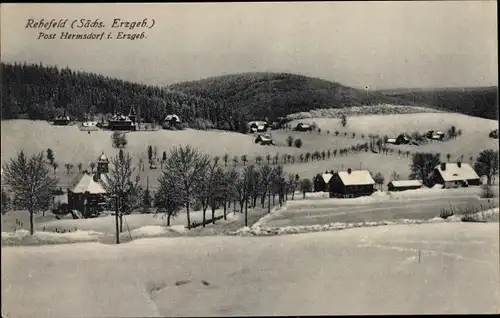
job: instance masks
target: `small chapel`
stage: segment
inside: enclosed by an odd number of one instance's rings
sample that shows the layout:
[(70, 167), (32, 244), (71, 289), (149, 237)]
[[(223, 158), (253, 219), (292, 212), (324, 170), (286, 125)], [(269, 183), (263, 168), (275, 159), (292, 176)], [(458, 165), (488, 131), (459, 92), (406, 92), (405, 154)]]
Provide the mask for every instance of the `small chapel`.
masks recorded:
[(68, 207), (72, 214), (78, 216), (78, 218), (86, 218), (98, 216), (99, 212), (103, 211), (106, 204), (106, 197), (107, 193), (104, 184), (106, 181), (109, 170), (109, 160), (102, 152), (97, 161), (97, 168), (95, 172), (84, 171), (77, 176), (70, 185), (67, 192), (68, 200)]

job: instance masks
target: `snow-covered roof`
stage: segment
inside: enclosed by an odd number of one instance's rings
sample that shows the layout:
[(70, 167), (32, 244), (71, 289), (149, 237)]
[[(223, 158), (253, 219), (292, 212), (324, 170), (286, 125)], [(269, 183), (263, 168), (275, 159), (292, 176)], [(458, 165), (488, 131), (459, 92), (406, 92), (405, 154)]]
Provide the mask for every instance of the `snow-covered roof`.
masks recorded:
[(462, 163), (460, 168), (457, 163), (445, 163), (445, 170), (441, 170), (441, 165), (437, 165), (435, 168), (441, 175), (444, 181), (458, 181), (474, 179), (479, 179), (478, 175), (470, 165), (466, 163)]
[(330, 173), (324, 173), (321, 175), (325, 183), (328, 183), (332, 177), (334, 175)]
[(84, 193), (88, 192), (91, 194), (105, 194), (106, 192), (102, 186), (102, 185), (95, 181), (94, 180), (92, 176), (90, 174), (84, 173), (79, 181), (71, 190), (74, 193)]
[(394, 138), (388, 138), (387, 141), (389, 143), (395, 143), (396, 141), (396, 139)]
[(308, 127), (312, 126), (308, 123), (301, 123), (297, 124), (303, 127)]
[(169, 114), (171, 115), (167, 115), (165, 118), (165, 121), (170, 121), (175, 118), (176, 121), (180, 121), (180, 117), (178, 115), (174, 114)]
[(346, 171), (339, 171), (338, 174), (344, 185), (366, 185), (375, 184), (375, 182), (370, 174), (370, 172), (366, 170), (355, 170), (350, 173)]
[(260, 136), (260, 140), (263, 141), (271, 141), (272, 139), (271, 137), (267, 136), (260, 135), (256, 138), (259, 138)]
[(263, 127), (268, 123), (264, 121), (252, 121), (248, 122), (249, 127), (250, 126), (255, 125), (258, 127)]
[(421, 180), (394, 180), (389, 183), (390, 184), (391, 184), (395, 187), (402, 187), (417, 186), (421, 187), (423, 184)]

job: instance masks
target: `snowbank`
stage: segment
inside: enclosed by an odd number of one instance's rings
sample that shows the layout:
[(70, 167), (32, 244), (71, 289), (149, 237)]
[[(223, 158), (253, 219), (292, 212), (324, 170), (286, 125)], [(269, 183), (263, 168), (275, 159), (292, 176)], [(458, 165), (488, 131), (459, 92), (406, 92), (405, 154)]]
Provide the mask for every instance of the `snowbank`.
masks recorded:
[(131, 234), (133, 238), (146, 237), (151, 237), (163, 235), (167, 233), (168, 231), (166, 227), (162, 226), (154, 225), (150, 225), (152, 226), (146, 226), (135, 229), (131, 231)]
[(103, 234), (99, 232), (91, 231), (84, 231), (78, 230), (73, 232), (59, 233), (38, 231), (32, 235), (26, 230), (17, 230), (13, 232), (2, 232), (1, 237), (2, 245), (23, 244), (57, 244), (81, 242), (88, 242), (99, 241)]
[[(370, 227), (391, 225), (406, 224), (447, 223), (462, 222), (462, 216), (453, 215), (445, 219), (437, 217), (427, 220), (403, 219), (392, 221), (363, 222), (351, 223), (346, 223), (338, 222), (320, 225), (321, 224), (313, 225), (277, 227), (265, 227), (260, 225), (265, 222), (260, 222), (262, 219), (251, 228), (245, 227), (230, 233), (228, 235), (251, 236), (267, 236), (293, 234), (327, 231), (340, 230), (352, 228)], [(496, 220), (498, 221), (499, 208), (476, 213), (479, 217), (494, 216), (496, 215)]]

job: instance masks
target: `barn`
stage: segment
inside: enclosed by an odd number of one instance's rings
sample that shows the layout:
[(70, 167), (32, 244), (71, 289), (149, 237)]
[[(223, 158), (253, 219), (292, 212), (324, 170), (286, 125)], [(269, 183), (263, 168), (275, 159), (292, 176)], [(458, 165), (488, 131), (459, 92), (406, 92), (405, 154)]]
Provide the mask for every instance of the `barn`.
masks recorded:
[(442, 163), (436, 166), (433, 172), (432, 179), (432, 184), (440, 184), (444, 185), (444, 188), (449, 188), (466, 187), (470, 185), (481, 185), (480, 177), (478, 175), (470, 165), (466, 163), (456, 162), (458, 163)]
[(346, 171), (340, 171), (334, 174), (329, 181), (329, 187), (330, 197), (336, 197), (347, 198), (365, 196), (373, 195), (375, 182), (372, 177), (369, 171), (365, 170), (358, 170), (354, 171), (350, 169)]
[(394, 180), (390, 182), (389, 182), (387, 186), (388, 187), (388, 191), (402, 191), (419, 189), (421, 188), (423, 184), (421, 180)]

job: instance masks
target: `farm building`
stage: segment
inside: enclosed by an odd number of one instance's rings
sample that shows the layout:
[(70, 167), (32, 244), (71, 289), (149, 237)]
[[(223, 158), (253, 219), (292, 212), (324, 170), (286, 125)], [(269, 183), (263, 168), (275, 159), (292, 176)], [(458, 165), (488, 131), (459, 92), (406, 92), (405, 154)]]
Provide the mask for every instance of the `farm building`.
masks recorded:
[(329, 182), (332, 177), (334, 173), (333, 170), (330, 172), (326, 171), (325, 173), (316, 175), (313, 182), (314, 190), (314, 192), (328, 192), (329, 190)]
[(248, 125), (250, 132), (254, 133), (257, 132), (263, 132), (267, 131), (268, 125), (268, 123), (264, 121), (252, 121), (248, 123)]
[(69, 116), (60, 116), (62, 117), (57, 117), (53, 120), (53, 124), (55, 125), (66, 126), (69, 124), (70, 120)]
[(432, 181), (433, 184), (442, 184), (445, 188), (449, 188), (466, 187), (470, 185), (480, 185), (480, 178), (474, 170), (469, 164), (465, 163), (458, 162), (456, 163), (442, 163), (436, 166), (433, 172)]
[(261, 145), (273, 145), (273, 139), (269, 136), (262, 135), (258, 135), (255, 140), (255, 143), (259, 143)]
[(423, 184), (421, 180), (394, 180), (390, 182), (389, 182), (387, 186), (388, 187), (388, 191), (400, 191), (413, 190), (421, 188)]
[(368, 196), (373, 194), (375, 182), (370, 174), (370, 172), (366, 170), (358, 170), (354, 171), (350, 169), (346, 171), (340, 171), (334, 174), (331, 178), (329, 182), (329, 187), (330, 197), (344, 197), (342, 198), (351, 197)]
[(306, 123), (298, 123), (296, 127), (293, 129), (296, 131), (311, 131), (313, 127), (310, 124)]

